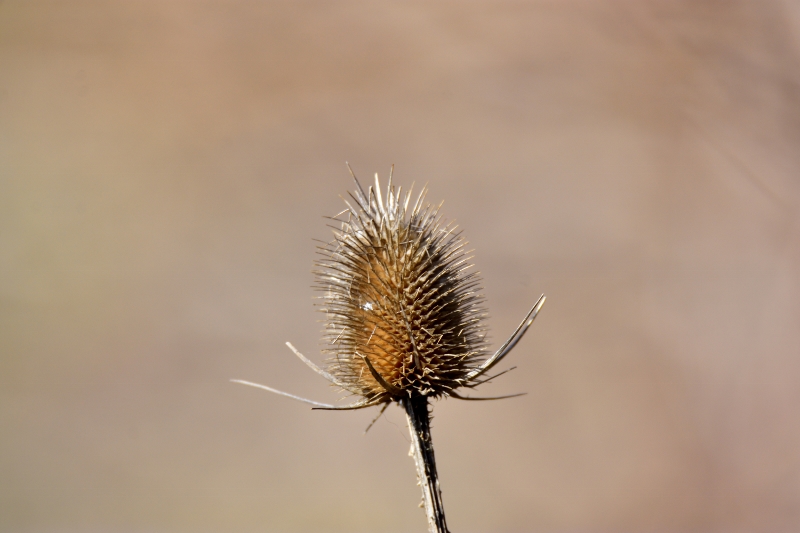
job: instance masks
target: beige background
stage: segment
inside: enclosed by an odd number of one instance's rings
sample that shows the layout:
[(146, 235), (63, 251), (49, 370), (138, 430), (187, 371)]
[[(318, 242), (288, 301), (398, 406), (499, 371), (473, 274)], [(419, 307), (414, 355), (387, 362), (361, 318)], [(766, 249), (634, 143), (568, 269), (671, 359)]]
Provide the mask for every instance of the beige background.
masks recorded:
[(312, 305), (313, 238), (327, 239), (324, 216), (337, 213), (351, 184), (344, 161), (365, 179), (394, 165), (397, 184), (426, 183), (477, 250), (495, 343), (506, 336), (541, 292), (549, 296), (539, 320), (509, 360), (520, 368), (484, 389), (487, 395), (529, 391), (522, 399), (476, 404), (449, 400), (435, 405), (434, 433), (449, 521), (454, 532), (797, 531), (800, 517), (800, 7), (791, 1), (545, 2), (55, 2), (5, 0), (0, 7), (0, 530), (11, 532), (411, 532), (425, 527), (402, 415), (395, 407), (364, 437), (372, 412), (322, 413), (280, 397), (227, 383), (229, 378), (252, 379), (328, 402), (337, 396), (283, 347), (288, 339), (316, 359), (321, 318)]

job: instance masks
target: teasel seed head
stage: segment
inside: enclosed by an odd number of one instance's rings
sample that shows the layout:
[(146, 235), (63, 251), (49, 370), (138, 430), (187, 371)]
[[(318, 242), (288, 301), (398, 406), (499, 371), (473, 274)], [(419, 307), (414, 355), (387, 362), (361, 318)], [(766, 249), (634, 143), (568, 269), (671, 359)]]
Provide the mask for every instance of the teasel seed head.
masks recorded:
[(540, 297), (510, 337), (490, 356), (488, 351), (479, 273), (471, 270), (471, 252), (454, 223), (444, 221), (437, 207), (426, 203), (427, 187), (423, 188), (411, 205), (412, 192), (393, 187), (391, 172), (384, 196), (376, 173), (375, 185), (364, 190), (351, 170), (356, 187), (345, 201), (347, 208), (331, 219), (336, 223), (333, 240), (318, 248), (321, 258), (315, 263), (316, 288), (322, 293), (320, 309), (326, 316), (323, 339), (328, 360), (325, 370), (303, 355), (290, 342), (285, 344), (311, 369), (345, 392), (359, 397), (353, 404), (341, 405), (320, 403), (263, 385), (242, 380), (232, 381), (266, 390), (313, 405), (315, 409), (338, 410), (360, 409), (407, 399), (449, 397), (466, 400), (489, 400), (516, 396), (481, 397), (463, 396), (456, 389), (476, 387), (508, 371), (491, 376), (485, 375), (514, 348), (532, 324), (545, 300), (544, 294)]
[(326, 315), (324, 352), (329, 356), (327, 371), (339, 381), (343, 389), (376, 404), (416, 396), (440, 397), (468, 384), (470, 373), (476, 370), (486, 354), (486, 335), (479, 274), (471, 270), (470, 252), (456, 225), (443, 219), (437, 208), (425, 203), (427, 189), (423, 188), (411, 205), (412, 192), (393, 187), (391, 175), (384, 196), (376, 173), (374, 186), (365, 191), (357, 180), (355, 190), (346, 201), (347, 209), (334, 218), (339, 224), (332, 241), (319, 249), (322, 256), (315, 271), (317, 289), (323, 292), (321, 309)]
[(546, 298), (542, 295), (519, 326), (494, 354), (488, 357), (479, 274), (471, 270), (469, 251), (456, 226), (441, 219), (439, 208), (425, 203), (427, 188), (423, 188), (410, 208), (412, 193), (393, 188), (391, 172), (384, 196), (376, 173), (374, 186), (365, 191), (353, 173), (356, 189), (345, 202), (348, 208), (332, 218), (337, 224), (332, 241), (319, 248), (321, 256), (314, 271), (326, 320), (324, 330), (325, 352), (329, 357), (326, 369), (321, 368), (288, 343), (289, 348), (309, 367), (337, 387), (360, 398), (349, 405), (324, 404), (252, 382), (231, 380), (312, 404), (315, 409), (338, 410), (360, 409), (383, 404), (379, 417), (391, 402), (398, 402), (406, 412), (412, 444), (411, 453), (415, 461), (430, 533), (449, 533), (445, 519), (430, 430), (429, 398), (446, 396), (468, 400), (499, 399), (517, 395), (483, 398), (459, 395), (457, 388), (473, 388), (497, 376), (484, 376), (512, 350), (531, 325)]

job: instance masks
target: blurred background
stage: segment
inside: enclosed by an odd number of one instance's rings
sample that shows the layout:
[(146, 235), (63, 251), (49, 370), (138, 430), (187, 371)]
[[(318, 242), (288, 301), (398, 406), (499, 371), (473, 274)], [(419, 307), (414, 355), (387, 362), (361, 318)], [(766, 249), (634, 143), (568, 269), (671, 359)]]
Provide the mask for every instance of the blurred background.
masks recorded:
[(288, 352), (286, 340), (317, 361), (322, 316), (312, 306), (314, 239), (329, 239), (325, 216), (342, 211), (341, 195), (353, 187), (344, 161), (365, 181), (395, 165), (396, 184), (430, 183), (430, 198), (464, 229), (483, 277), (494, 345), (506, 337), (542, 292), (549, 298), (534, 327), (508, 360), (519, 368), (480, 391), (486, 394), (530, 393), (504, 402), (437, 402), (433, 433), (449, 523), (454, 532), (783, 532), (800, 530), (800, 8), (791, 1), (274, 2), (254, 1), (5, 1), (0, 6), (0, 530), (4, 532), (406, 532), (426, 530), (404, 418), (394, 407), (364, 436), (375, 411), (315, 412), (291, 400), (229, 383), (229, 377), (261, 382), (322, 401), (336, 401), (336, 393)]

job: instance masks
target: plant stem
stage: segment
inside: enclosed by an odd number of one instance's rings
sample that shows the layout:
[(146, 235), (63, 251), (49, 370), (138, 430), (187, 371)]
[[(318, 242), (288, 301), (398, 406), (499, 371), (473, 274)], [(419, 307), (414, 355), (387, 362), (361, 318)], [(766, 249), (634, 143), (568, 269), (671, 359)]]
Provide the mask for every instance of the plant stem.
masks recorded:
[(417, 468), (419, 483), (422, 489), (423, 502), (427, 517), (430, 533), (449, 533), (446, 524), (441, 492), (436, 467), (430, 429), (430, 416), (428, 406), (428, 398), (424, 396), (419, 396), (401, 400), (406, 412), (412, 443), (412, 452)]

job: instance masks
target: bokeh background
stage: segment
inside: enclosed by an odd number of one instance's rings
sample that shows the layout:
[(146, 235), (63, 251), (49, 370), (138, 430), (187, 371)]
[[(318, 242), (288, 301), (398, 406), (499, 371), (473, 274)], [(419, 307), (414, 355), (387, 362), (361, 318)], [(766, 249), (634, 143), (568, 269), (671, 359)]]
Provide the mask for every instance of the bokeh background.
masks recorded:
[(484, 394), (530, 393), (504, 402), (437, 402), (434, 435), (449, 524), (456, 532), (784, 532), (800, 530), (800, 8), (791, 1), (272, 2), (264, 1), (3, 1), (0, 7), (0, 524), (2, 532), (408, 532), (426, 529), (403, 415), (394, 407), (364, 436), (374, 412), (318, 413), (290, 400), (227, 382), (246, 378), (327, 402), (337, 394), (285, 349), (287, 339), (318, 361), (320, 318), (312, 304), (314, 239), (328, 239), (325, 218), (344, 207), (339, 196), (352, 187), (345, 161), (365, 180), (395, 164), (396, 184), (430, 183), (430, 197), (458, 222), (478, 254), (495, 344), (508, 335), (541, 292), (549, 298), (533, 329), (508, 360), (519, 368), (483, 389)]

